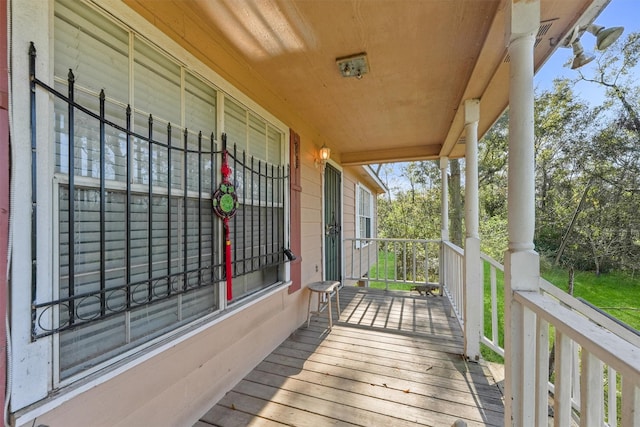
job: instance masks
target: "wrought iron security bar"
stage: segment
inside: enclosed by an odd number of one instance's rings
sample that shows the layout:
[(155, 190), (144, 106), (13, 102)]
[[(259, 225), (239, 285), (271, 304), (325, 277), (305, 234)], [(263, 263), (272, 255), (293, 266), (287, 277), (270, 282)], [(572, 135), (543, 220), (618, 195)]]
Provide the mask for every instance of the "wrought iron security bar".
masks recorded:
[(284, 260), (283, 248), (287, 246), (284, 239), (284, 197), (287, 186), (288, 175), (286, 167), (273, 165), (248, 155), (245, 151), (239, 152), (238, 147), (234, 144), (230, 153), (233, 180), (237, 184), (240, 207), (238, 214), (231, 222), (231, 233), (234, 241), (232, 261), (234, 277), (257, 271), (264, 268), (275, 267), (281, 264)]
[[(107, 318), (209, 287), (216, 293), (216, 284), (225, 278), (218, 221), (211, 209), (211, 193), (217, 184), (218, 154), (214, 137), (204, 138), (201, 131), (195, 137), (184, 128), (181, 144), (176, 145), (171, 124), (164, 128), (154, 127), (153, 115), (148, 116), (148, 132), (145, 136), (132, 130), (130, 105), (124, 108), (125, 126), (106, 118), (104, 89), (100, 92), (98, 112), (76, 101), (75, 76), (69, 70), (66, 95), (37, 78), (35, 70), (36, 49), (32, 43), (29, 50), (30, 60), (32, 168), (32, 335), (34, 339), (98, 322)], [(232, 257), (235, 277), (280, 265), (284, 260), (284, 197), (288, 175), (285, 167), (272, 165), (249, 156), (234, 145), (232, 153), (234, 178), (241, 193), (239, 213), (231, 222), (235, 241), (242, 240), (245, 244), (237, 245)], [(36, 106), (37, 89), (43, 90), (66, 109), (66, 150), (67, 173), (56, 177), (59, 191), (59, 237), (61, 246), (59, 286), (47, 301), (39, 300), (37, 287), (36, 168), (37, 163)], [(76, 176), (76, 113), (98, 129), (99, 177)], [(124, 153), (122, 179), (107, 179), (107, 135), (115, 133)], [(142, 144), (146, 144), (146, 182), (134, 184), (134, 174), (141, 175), (140, 159), (133, 158)], [(77, 258), (82, 246), (97, 245), (93, 260), (83, 253), (82, 263)], [(78, 266), (93, 263), (94, 267), (79, 272)], [(162, 141), (153, 134), (158, 128), (166, 140)], [(113, 225), (121, 222), (123, 230), (114, 230)], [(259, 229), (256, 242), (250, 233)]]
[[(209, 205), (203, 197), (203, 158), (209, 165), (209, 181), (213, 187), (215, 179), (216, 154), (214, 136), (210, 137), (211, 151), (202, 150), (203, 136), (199, 133), (197, 139), (197, 149), (189, 149), (189, 134), (185, 128), (183, 147), (172, 146), (172, 126), (167, 124), (165, 143), (153, 137), (154, 125), (152, 115), (148, 120), (148, 135), (142, 135), (132, 131), (130, 105), (125, 108), (126, 126), (121, 126), (105, 118), (105, 90), (99, 94), (99, 113), (95, 112), (75, 101), (75, 77), (70, 69), (67, 82), (68, 94), (64, 95), (37, 78), (35, 72), (36, 51), (33, 43), (30, 48), (31, 116), (34, 211), (36, 207), (35, 193), (36, 138), (36, 87), (43, 89), (67, 106), (68, 173), (66, 181), (61, 179), (59, 186), (60, 222), (60, 241), (68, 248), (61, 261), (60, 287), (57, 291), (57, 298), (42, 302), (37, 299), (36, 274), (32, 274), (32, 337), (37, 338), (85, 325), (146, 305), (168, 299), (176, 295), (216, 284), (222, 274), (216, 246), (210, 241), (206, 260), (200, 249), (194, 256), (189, 244), (202, 248), (202, 227), (208, 227), (215, 242), (217, 233), (213, 215), (204, 213), (209, 211)], [(77, 112), (95, 121), (99, 136), (99, 181), (76, 177), (75, 116)], [(125, 147), (125, 183), (107, 182), (105, 167), (107, 128), (119, 132)], [(148, 184), (146, 192), (140, 192), (142, 186), (132, 187), (132, 142), (148, 143)], [(88, 236), (92, 231), (99, 245), (98, 270), (77, 272), (78, 246), (88, 244), (78, 240), (82, 238), (79, 228)], [(113, 231), (107, 229), (118, 221), (117, 214), (124, 223), (122, 246), (124, 258), (111, 263), (107, 255), (107, 245), (113, 245)], [(153, 225), (159, 223), (154, 218), (158, 206), (165, 205), (166, 224), (159, 232), (163, 234), (166, 256), (162, 262), (154, 257), (153, 248), (158, 246)], [(154, 150), (166, 150), (167, 179), (164, 188), (154, 188)], [(184, 160), (181, 195), (172, 182), (174, 163), (172, 157), (178, 151)], [(197, 156), (197, 195), (189, 192), (190, 169), (187, 159)], [(146, 261), (132, 255), (132, 244), (148, 241)], [(134, 238), (143, 216), (147, 218), (147, 238)], [(195, 225), (197, 243), (188, 235), (190, 215)], [(34, 271), (36, 266), (35, 249), (37, 241), (34, 228), (32, 235)], [(94, 220), (82, 222), (77, 214), (79, 209), (85, 217), (93, 214)], [(182, 260), (177, 266), (172, 256), (182, 250)], [(181, 248), (177, 248), (172, 238), (180, 234)], [(146, 211), (133, 209), (134, 205), (146, 205)], [(182, 216), (182, 224), (175, 224), (177, 215)], [(111, 206), (118, 206), (118, 211), (111, 210)], [(123, 278), (123, 284), (113, 284)], [(107, 200), (113, 202), (107, 209)]]

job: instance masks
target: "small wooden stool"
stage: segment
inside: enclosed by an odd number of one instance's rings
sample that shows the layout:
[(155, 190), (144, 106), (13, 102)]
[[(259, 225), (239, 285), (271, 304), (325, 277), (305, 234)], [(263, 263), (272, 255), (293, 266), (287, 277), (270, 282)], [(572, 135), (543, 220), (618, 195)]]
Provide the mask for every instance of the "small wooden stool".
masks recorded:
[[(338, 316), (340, 316), (340, 307), (339, 292), (340, 282), (336, 281), (320, 281), (318, 282), (314, 282), (308, 285), (309, 293), (308, 310), (307, 327), (309, 327), (311, 315), (314, 314), (320, 314), (322, 308), (322, 294), (327, 297), (328, 314), (329, 326), (330, 331), (332, 328), (332, 314), (331, 295), (335, 290)], [(310, 311), (312, 295), (314, 292), (319, 294), (318, 299), (318, 310), (314, 312)]]

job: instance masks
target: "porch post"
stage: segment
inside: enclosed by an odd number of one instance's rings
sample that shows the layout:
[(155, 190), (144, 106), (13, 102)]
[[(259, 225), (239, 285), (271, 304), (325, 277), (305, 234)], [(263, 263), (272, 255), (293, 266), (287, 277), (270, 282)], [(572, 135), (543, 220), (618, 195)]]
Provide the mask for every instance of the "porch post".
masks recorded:
[(448, 157), (440, 157), (441, 183), (441, 239), (439, 265), (439, 277), (440, 295), (444, 295), (444, 287), (446, 283), (446, 274), (445, 251), (444, 242), (449, 240), (449, 223), (448, 204), (449, 200), (448, 193), (448, 177), (447, 173), (448, 165)]
[(534, 134), (533, 47), (540, 20), (540, 0), (509, 0), (507, 16), (507, 39), (510, 58), (510, 77), (508, 167), (508, 226), (509, 246), (505, 256), (505, 426), (535, 426), (535, 380), (536, 376), (535, 361), (535, 315), (513, 300), (513, 291), (537, 291), (539, 287), (539, 256), (534, 250), (533, 242), (535, 213)]
[(479, 117), (479, 99), (465, 100), (465, 131), (466, 137), (465, 150), (465, 217), (466, 233), (464, 257), (464, 329), (465, 355), (468, 360), (476, 361), (480, 359), (480, 342), (482, 331), (483, 297), (482, 266), (480, 256), (479, 221), (478, 170), (478, 137), (477, 133)]
[[(0, 318), (4, 319), (7, 315), (7, 295), (9, 295), (7, 282), (9, 231), (9, 215), (10, 209), (15, 209), (10, 203), (10, 160), (8, 86), (8, 61), (7, 57), (8, 41), (7, 31), (0, 33), (0, 71), (0, 191)], [(5, 403), (6, 393), (7, 359), (5, 350), (0, 355), (0, 400)], [(0, 27), (7, 29), (7, 0), (0, 0)], [(6, 323), (2, 322), (0, 326), (0, 347), (6, 350), (7, 336)]]
[(440, 157), (441, 183), (442, 192), (441, 197), (441, 239), (444, 241), (449, 239), (449, 224), (448, 203), (449, 199), (448, 194), (448, 177), (447, 173), (448, 167), (448, 157)]

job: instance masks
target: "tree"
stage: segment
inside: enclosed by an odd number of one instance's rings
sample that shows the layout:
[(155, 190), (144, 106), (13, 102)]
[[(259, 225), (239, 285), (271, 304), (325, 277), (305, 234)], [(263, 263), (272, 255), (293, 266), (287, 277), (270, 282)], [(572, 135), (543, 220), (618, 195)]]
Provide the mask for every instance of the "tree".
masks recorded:
[(613, 45), (595, 61), (595, 66), (579, 72), (577, 80), (595, 84), (605, 88), (606, 100), (602, 108), (601, 121), (606, 124), (594, 134), (592, 143), (584, 153), (592, 161), (588, 167), (597, 181), (596, 188), (587, 200), (588, 219), (579, 224), (582, 237), (588, 242), (596, 272), (600, 272), (602, 266), (635, 270), (640, 268), (640, 238), (640, 222), (637, 213), (640, 208), (640, 88), (637, 82), (637, 74), (640, 68), (640, 33), (632, 33)]
[[(405, 165), (402, 169), (402, 177), (408, 186), (407, 190), (397, 187), (393, 189), (394, 194), (378, 200), (379, 236), (390, 238), (427, 239), (439, 236), (440, 230), (440, 197), (439, 170), (434, 162), (418, 162)], [(391, 181), (387, 177), (387, 182)]]
[(608, 95), (618, 101), (626, 114), (625, 126), (640, 136), (640, 117), (638, 111), (638, 86), (634, 87), (637, 77), (637, 67), (640, 60), (640, 33), (630, 33), (625, 39), (620, 40), (612, 45), (597, 59), (595, 68), (592, 73), (586, 74), (582, 70), (578, 70), (579, 75), (578, 79), (605, 87)]
[(461, 177), (460, 163), (458, 159), (451, 159), (450, 166), (451, 173), (450, 177), (449, 194), (451, 202), (450, 220), (451, 242), (461, 247), (463, 244), (462, 233), (463, 215), (462, 200)]
[(581, 208), (580, 197), (585, 187), (583, 180), (589, 181), (589, 173), (585, 167), (591, 162), (584, 155), (592, 139), (590, 135), (594, 132), (593, 123), (597, 122), (594, 111), (574, 94), (570, 81), (565, 79), (558, 79), (553, 82), (553, 89), (537, 94), (534, 110), (535, 114), (536, 196), (536, 233), (535, 238), (537, 249), (547, 255), (555, 255), (555, 260), (559, 262), (567, 240), (572, 234), (576, 216)]
[(501, 260), (508, 243), (507, 228), (507, 159), (508, 127), (508, 113), (505, 113), (479, 142), (479, 162), (478, 166), (479, 178), (480, 218), (479, 229), (482, 251), (497, 260)]

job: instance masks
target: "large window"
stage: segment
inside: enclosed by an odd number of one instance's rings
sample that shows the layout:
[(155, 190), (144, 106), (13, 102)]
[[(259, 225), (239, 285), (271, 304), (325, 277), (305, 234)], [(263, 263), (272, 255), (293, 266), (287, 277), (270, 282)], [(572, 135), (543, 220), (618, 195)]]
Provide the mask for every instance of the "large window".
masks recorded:
[(54, 88), (60, 95), (54, 100), (55, 170), (54, 180), (57, 268), (52, 302), (38, 300), (33, 329), (35, 337), (55, 335), (56, 383), (71, 378), (151, 340), (221, 308), (224, 300), (218, 285), (224, 278), (221, 223), (211, 210), (211, 196), (218, 184), (222, 148), (217, 140), (221, 109), (224, 113), (224, 129), (230, 137), (229, 158), (240, 203), (238, 214), (231, 222), (235, 300), (282, 280), (286, 170), (283, 164), (283, 132), (145, 40), (82, 3), (70, 0), (56, 0), (54, 8)]
[[(357, 217), (356, 222), (356, 235), (358, 238), (365, 239), (373, 237), (372, 228), (373, 198), (371, 192), (366, 188), (359, 184), (356, 184), (356, 213)], [(362, 246), (368, 242), (361, 242)]]

